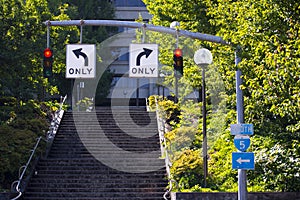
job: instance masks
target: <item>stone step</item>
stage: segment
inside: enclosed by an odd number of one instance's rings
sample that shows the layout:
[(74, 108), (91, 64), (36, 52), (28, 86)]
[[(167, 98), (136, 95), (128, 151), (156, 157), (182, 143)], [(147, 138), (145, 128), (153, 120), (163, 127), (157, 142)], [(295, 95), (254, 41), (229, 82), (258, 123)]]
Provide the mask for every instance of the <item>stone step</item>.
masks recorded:
[(157, 127), (137, 127), (130, 125), (126, 126), (128, 127), (122, 126), (117, 126), (115, 127), (109, 124), (105, 125), (101, 125), (85, 124), (86, 125), (71, 126), (70, 125), (60, 126), (60, 130), (63, 131), (67, 131), (67, 133), (71, 131), (75, 132), (78, 130), (83, 130), (86, 132), (90, 132), (90, 131), (94, 132), (98, 132), (102, 133), (104, 131), (111, 131), (128, 132), (132, 132), (130, 131), (137, 132), (147, 132), (147, 131), (152, 133), (153, 131), (156, 132), (157, 132)]
[[(103, 179), (95, 181), (87, 178), (86, 179), (81, 177), (74, 178), (70, 179), (49, 179), (49, 181), (45, 182), (41, 179), (36, 179), (30, 183), (30, 186), (35, 187), (45, 187), (49, 186), (54, 187), (59, 185), (60, 187), (64, 186), (65, 187), (73, 187), (78, 186), (76, 187), (82, 188), (91, 187), (94, 183), (97, 188), (102, 187), (108, 187), (122, 185), (126, 185), (127, 187), (131, 186), (134, 188), (144, 187), (152, 185), (163, 187), (165, 187), (165, 183), (161, 182), (162, 176), (158, 176), (153, 178), (146, 177), (142, 179), (131, 179), (131, 182), (127, 179), (121, 178), (123, 177), (112, 179)], [(101, 184), (100, 185), (97, 183), (101, 182)]]
[[(28, 198), (26, 197), (22, 199), (25, 200), (99, 200), (99, 198), (100, 197), (89, 197), (91, 196), (85, 197), (76, 197), (70, 196), (72, 197), (66, 196), (60, 197), (54, 196), (56, 197), (49, 197), (41, 196), (43, 197), (36, 196), (32, 196), (32, 194), (29, 195), (32, 197)], [(102, 196), (100, 199), (101, 200), (162, 200), (163, 198), (163, 194), (162, 194), (158, 197), (157, 195), (155, 196), (148, 197), (144, 195), (143, 195), (140, 197), (136, 197), (128, 196), (130, 197), (124, 196), (112, 196), (114, 197), (108, 196)]]
[[(49, 155), (49, 158), (54, 157), (60, 158), (64, 156), (66, 157), (73, 156), (82, 156), (89, 157), (94, 155), (95, 156), (101, 155), (101, 158), (121, 158), (125, 155), (119, 154), (117, 154), (113, 152), (113, 149), (110, 149), (110, 151), (108, 150), (104, 151), (102, 150), (94, 151), (88, 152), (90, 151), (78, 152), (68, 152), (54, 151), (52, 150)], [(149, 152), (153, 152), (154, 150), (158, 150), (159, 149), (154, 149), (153, 151), (146, 151), (142, 149), (134, 149), (134, 151), (130, 151), (133, 153), (131, 155), (129, 152), (128, 157), (131, 158), (136, 158), (143, 159), (141, 158), (147, 159), (151, 158), (154, 159), (158, 159), (160, 158), (160, 154), (158, 153), (156, 154), (142, 155)], [(137, 158), (138, 155), (136, 154), (143, 154), (138, 157)]]
[(147, 149), (155, 149), (159, 147), (159, 145), (155, 142), (142, 143), (140, 144), (135, 142), (138, 142), (138, 140), (132, 141), (128, 141), (127, 143), (123, 141), (106, 141), (102, 143), (101, 143), (100, 139), (98, 143), (97, 142), (93, 142), (85, 141), (84, 139), (84, 146), (81, 142), (81, 144), (71, 143), (65, 143), (55, 144), (53, 145), (53, 149), (68, 149), (72, 148), (75, 150), (78, 148), (82, 148), (87, 147), (90, 149), (94, 148), (95, 149), (105, 149), (103, 148), (111, 149), (108, 147), (114, 148), (115, 145), (119, 146), (139, 148)]
[[(52, 185), (51, 188), (47, 187), (47, 186), (43, 188), (36, 186), (38, 187), (33, 187), (30, 189), (26, 191), (29, 192), (38, 192), (43, 193), (47, 192), (54, 193), (60, 192), (61, 193), (91, 193), (99, 193), (118, 192), (122, 193), (125, 192), (143, 192), (149, 190), (149, 185), (145, 185), (144, 187), (132, 188), (133, 187), (137, 187), (133, 185), (127, 185), (130, 187), (124, 187), (123, 185), (119, 185), (122, 187), (118, 187), (118, 185), (111, 185), (110, 187), (104, 188), (93, 186), (95, 187), (84, 187), (76, 185), (73, 187), (68, 186), (70, 187), (63, 188), (62, 185)], [(152, 185), (156, 188), (153, 188), (151, 192), (156, 192), (161, 193), (161, 191), (164, 191), (164, 187), (159, 187), (156, 185)]]
[(33, 196), (45, 199), (46, 198), (52, 197), (64, 199), (68, 198), (73, 200), (80, 199), (83, 197), (86, 199), (96, 198), (100, 199), (99, 198), (107, 200), (107, 198), (117, 199), (115, 198), (117, 198), (125, 200), (125, 198), (131, 199), (132, 200), (136, 199), (151, 200), (160, 196), (160, 199), (164, 199), (162, 197), (164, 193), (162, 192), (152, 192), (149, 188), (142, 192), (127, 192), (123, 191), (119, 192), (111, 191), (113, 192), (101, 192), (97, 193), (93, 192), (45, 192), (27, 192), (26, 195), (29, 196)]
[[(105, 153), (109, 155), (116, 154), (114, 151), (116, 151), (118, 147), (118, 151), (122, 150), (130, 152), (139, 152), (142, 154), (143, 152), (147, 152), (158, 151), (160, 150), (158, 146), (149, 146), (152, 144), (146, 144), (138, 146), (138, 145), (134, 146), (134, 144), (130, 145), (131, 144), (121, 144), (116, 143), (107, 145), (101, 144), (85, 144), (89, 146), (87, 150), (84, 146), (76, 145), (77, 144), (71, 145), (56, 145), (51, 149), (50, 154), (57, 154), (55, 155), (62, 154), (67, 154), (65, 155), (72, 154), (82, 154), (91, 153), (91, 151), (94, 153), (101, 154)], [(159, 158), (159, 155), (156, 157)]]
[[(125, 177), (117, 177), (113, 179), (107, 179), (107, 176), (98, 177), (98, 176), (92, 177), (94, 176), (88, 176), (84, 177), (80, 176), (76, 176), (78, 177), (74, 177), (67, 179), (59, 179), (49, 178), (49, 181), (44, 181), (43, 179), (39, 178), (38, 178), (30, 183), (30, 186), (35, 186), (39, 187), (43, 186), (54, 187), (56, 183), (57, 184), (67, 187), (71, 186), (75, 184), (80, 185), (80, 189), (82, 187), (86, 188), (87, 187), (98, 187), (96, 188), (106, 187), (108, 188), (112, 186), (122, 185), (123, 186), (137, 188), (143, 186), (143, 187), (148, 186), (156, 186), (160, 185), (165, 187), (164, 182), (161, 181), (162, 177), (160, 176), (155, 178), (151, 178), (151, 179), (146, 177), (142, 179), (140, 177), (138, 178), (133, 179), (131, 176), (130, 178), (123, 176)], [(97, 180), (91, 180), (91, 178), (97, 178)]]
[[(126, 122), (134, 122), (138, 124), (140, 123), (145, 124), (151, 124), (151, 122), (155, 122), (157, 120), (156, 117), (142, 116), (136, 116), (136, 118), (134, 119), (130, 117), (128, 119), (128, 116), (113, 116), (109, 115), (105, 116), (95, 116), (97, 117), (93, 116), (81, 116), (77, 115), (79, 116), (73, 116), (65, 117), (64, 120), (65, 122), (70, 123), (74, 123), (75, 119), (77, 123), (87, 122), (88, 123), (99, 123), (101, 124), (102, 122), (109, 123), (123, 123), (125, 126)], [(93, 120), (93, 119), (97, 119), (97, 121)]]
[[(50, 166), (40, 167), (36, 168), (36, 173), (39, 175), (47, 175), (54, 174), (57, 176), (61, 174), (66, 175), (78, 174), (85, 175), (85, 174), (90, 175), (90, 174), (97, 175), (102, 175), (106, 174), (117, 175), (132, 176), (132, 173), (119, 171), (118, 170), (101, 168), (102, 167), (97, 168), (90, 166), (73, 167), (63, 166), (57, 167), (53, 165), (54, 166)], [(153, 171), (155, 170), (148, 172), (143, 172), (136, 176), (138, 177), (142, 177), (147, 178), (147, 176), (150, 178), (155, 175), (159, 176), (164, 175), (165, 175), (165, 171), (157, 171), (157, 168), (154, 173)], [(163, 169), (164, 165), (160, 165), (158, 162), (157, 167)], [(151, 165), (152, 168), (155, 165)], [(136, 166), (137, 168), (140, 166)]]
[(53, 150), (71, 151), (73, 150), (75, 151), (79, 149), (84, 151), (87, 147), (90, 150), (101, 150), (105, 149), (110, 150), (112, 149), (117, 150), (116, 147), (124, 148), (124, 147), (141, 149), (148, 150), (156, 150), (159, 148), (159, 144), (156, 142), (141, 143), (141, 144), (135, 142), (139, 142), (137, 141), (128, 141), (127, 143), (123, 141), (113, 141), (109, 140), (102, 143), (100, 142), (102, 141), (97, 142), (93, 142), (85, 141), (84, 139), (84, 144), (80, 143), (81, 144), (71, 143), (65, 143), (53, 144)]
[[(44, 175), (48, 173), (51, 174), (58, 174), (62, 173), (59, 171), (64, 171), (62, 172), (68, 174), (73, 173), (78, 173), (84, 171), (88, 171), (95, 174), (109, 174), (107, 173), (114, 174), (124, 174), (117, 170), (111, 171), (110, 170), (97, 167), (89, 165), (81, 166), (60, 166), (50, 165), (48, 166), (38, 166), (36, 169), (36, 173), (38, 173), (40, 175)], [(152, 177), (153, 174), (160, 175), (165, 174), (165, 172), (163, 171), (161, 172), (150, 173)], [(162, 169), (163, 167), (163, 165), (159, 165), (157, 166), (161, 166)], [(144, 175), (147, 176), (149, 176), (149, 174)], [(74, 172), (69, 172), (72, 171)]]
[(55, 141), (58, 143), (68, 142), (70, 143), (79, 142), (83, 140), (84, 139), (87, 141), (92, 141), (96, 139), (102, 140), (108, 138), (115, 140), (124, 141), (124, 143), (129, 141), (138, 140), (142, 140), (139, 142), (147, 143), (153, 141), (160, 142), (156, 140), (160, 137), (156, 134), (150, 133), (143, 135), (146, 137), (136, 137), (132, 132), (131, 134), (133, 135), (130, 135), (122, 133), (117, 133), (111, 134), (113, 133), (108, 134), (90, 133), (83, 133), (85, 134), (80, 134), (80, 136), (76, 135), (61, 135), (56, 137)]
[[(110, 165), (117, 165), (129, 167), (133, 168), (137, 168), (141, 166), (144, 167), (148, 166), (151, 167), (161, 166), (162, 168), (164, 165), (164, 161), (153, 158), (133, 158), (135, 157), (130, 158), (126, 158), (126, 160), (121, 157), (112, 157), (111, 159), (107, 159), (107, 160)], [(75, 157), (73, 156), (69, 158), (75, 158), (82, 159), (86, 157), (82, 156), (84, 157)], [(102, 160), (106, 159), (105, 157), (101, 157)], [(62, 159), (66, 159), (69, 157), (65, 157)]]
[[(79, 173), (84, 170), (91, 170), (91, 173), (96, 173), (94, 172), (106, 174), (108, 173), (113, 174), (129, 175), (132, 176), (133, 174), (132, 172), (128, 172), (124, 171), (121, 168), (120, 170), (113, 168), (114, 164), (115, 163), (110, 163), (94, 165), (92, 164), (80, 162), (76, 163), (77, 164), (61, 161), (63, 162), (50, 163), (50, 164), (47, 162), (40, 165), (36, 167), (36, 173), (47, 175), (46, 173), (51, 172), (51, 174), (55, 173), (56, 170), (57, 172), (58, 173), (63, 173), (57, 171), (64, 171), (68, 172), (74, 170), (74, 172)], [(156, 169), (145, 172), (137, 173), (137, 177), (143, 176), (143, 177), (155, 175), (165, 175), (166, 173), (164, 167), (164, 162), (162, 161), (163, 162), (158, 162), (153, 164), (157, 164)], [(151, 164), (153, 163), (148, 163), (148, 166), (146, 163), (144, 166), (140, 166), (136, 165), (137, 168), (141, 167), (145, 167), (150, 166), (148, 167), (152, 167), (156, 166)], [(121, 163), (116, 163), (120, 165), (123, 163), (119, 162)]]
[[(136, 183), (146, 183), (153, 182), (158, 183), (165, 182), (161, 180), (165, 177), (165, 174), (151, 174), (139, 173), (138, 175), (134, 176), (131, 174), (118, 173), (116, 172), (114, 173), (110, 171), (98, 173), (92, 174), (87, 174), (83, 172), (79, 174), (81, 172), (70, 174), (66, 173), (66, 174), (49, 173), (50, 174), (38, 174), (41, 172), (37, 171), (37, 175), (35, 175), (33, 180), (31, 181), (34, 183), (55, 183), (59, 182), (66, 183), (83, 182), (85, 181), (89, 183), (108, 182), (118, 182), (122, 180), (127, 180), (127, 183), (129, 180)], [(102, 180), (106, 179), (106, 181)]]

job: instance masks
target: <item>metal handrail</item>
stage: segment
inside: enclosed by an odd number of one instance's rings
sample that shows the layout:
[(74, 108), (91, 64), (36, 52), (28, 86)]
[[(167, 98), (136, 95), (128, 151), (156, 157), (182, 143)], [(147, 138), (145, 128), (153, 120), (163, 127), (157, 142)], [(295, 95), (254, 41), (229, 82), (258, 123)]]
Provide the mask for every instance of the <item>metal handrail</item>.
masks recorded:
[(63, 105), (65, 102), (67, 98), (67, 95), (66, 95), (62, 98), (61, 96), (60, 109), (61, 111), (63, 106)]
[(20, 186), (20, 185), (27, 170), (27, 169), (31, 162), (33, 157), (34, 156), (37, 149), (39, 145), (41, 140), (47, 141), (45, 140), (40, 136), (41, 137), (37, 138), (37, 141), (33, 149), (31, 150), (32, 152), (26, 164), (26, 165), (20, 167), (19, 171), (19, 173), (22, 168), (23, 168), (23, 170), (20, 176), (19, 175), (19, 180), (12, 183), (13, 186), (16, 182), (17, 183), (16, 187), (16, 191), (19, 193), (18, 196), (17, 196), (10, 200), (15, 200), (21, 197), (22, 193)]
[(146, 109), (149, 113), (150, 110), (149, 107), (149, 103), (148, 98), (145, 98), (146, 105)]
[(158, 128), (159, 135), (161, 148), (161, 153), (162, 155), (165, 159), (165, 163), (167, 175), (168, 176), (169, 188), (164, 194), (163, 197), (166, 200), (168, 200), (167, 196), (172, 190), (172, 182), (176, 182), (177, 181), (173, 180), (171, 175), (170, 168), (172, 165), (167, 148), (167, 144), (166, 139), (164, 135), (166, 131), (165, 130), (165, 120), (163, 116), (163, 112), (159, 107), (157, 98), (155, 97), (156, 112)]
[(66, 94), (63, 98), (61, 97), (60, 105), (58, 110), (56, 112), (55, 110), (54, 116), (51, 122), (49, 130), (47, 133), (47, 140), (51, 140), (54, 139), (55, 136), (58, 130), (59, 125), (63, 116), (64, 110), (63, 111), (63, 106), (66, 100), (67, 96)]
[[(47, 133), (47, 137), (48, 138), (44, 139), (41, 137), (37, 138), (37, 141), (34, 147), (31, 151), (32, 151), (30, 156), (26, 164), (26, 165), (21, 166), (19, 170), (19, 178), (18, 180), (13, 182), (11, 187), (13, 188), (14, 185), (17, 184), (15, 188), (18, 193), (18, 195), (10, 200), (16, 200), (20, 198), (22, 196), (23, 192), (21, 188), (21, 184), (23, 180), (25, 174), (32, 160), (39, 145), (41, 140), (47, 142), (48, 144), (52, 142), (55, 136), (59, 126), (64, 112), (63, 107), (64, 102), (66, 101), (67, 95), (65, 97), (61, 97), (59, 109), (56, 111), (50, 125), (49, 130)], [(20, 176), (20, 171), (23, 169), (23, 170)]]

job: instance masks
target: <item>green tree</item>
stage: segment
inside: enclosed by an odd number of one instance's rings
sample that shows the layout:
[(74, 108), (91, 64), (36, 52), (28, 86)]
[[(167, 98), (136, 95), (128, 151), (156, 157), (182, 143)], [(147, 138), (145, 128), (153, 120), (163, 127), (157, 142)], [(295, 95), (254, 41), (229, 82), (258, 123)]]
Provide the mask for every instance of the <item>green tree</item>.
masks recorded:
[(46, 1), (36, 0), (21, 1), (17, 0), (9, 1), (3, 0), (0, 4), (2, 12), (0, 14), (0, 26), (2, 29), (1, 33), (2, 35), (0, 40), (1, 46), (0, 54), (1, 58), (0, 65), (0, 87), (1, 95), (9, 95), (14, 96), (20, 99), (28, 99), (37, 93), (38, 89), (43, 81), (41, 77), (41, 53), (43, 48), (42, 46), (43, 42), (41, 37), (44, 33), (44, 29), (42, 26), (42, 22), (49, 18), (50, 14), (47, 8)]
[[(208, 6), (208, 13), (212, 18), (211, 23), (219, 29), (218, 34), (223, 36), (227, 40), (236, 45), (241, 45), (242, 49), (241, 55), (243, 59), (239, 66), (243, 72), (244, 84), (243, 88), (245, 96), (245, 115), (246, 121), (254, 124), (257, 136), (254, 138), (253, 150), (257, 153), (256, 169), (253, 173), (262, 179), (259, 181), (252, 176), (252, 185), (260, 185), (267, 190), (280, 191), (292, 191), (299, 190), (299, 182), (293, 180), (298, 176), (294, 170), (298, 167), (291, 164), (296, 160), (300, 160), (299, 147), (291, 141), (299, 141), (300, 97), (300, 84), (299, 77), (300, 73), (299, 64), (299, 29), (300, 25), (299, 16), (299, 2), (295, 1), (288, 2), (259, 0), (257, 1), (228, 1), (224, 2), (210, 1), (206, 1)], [(276, 153), (283, 155), (276, 159), (271, 159), (266, 163), (264, 159), (260, 156), (263, 152), (266, 157), (272, 158)], [(218, 54), (217, 62), (224, 60), (225, 57), (222, 55), (223, 47), (217, 50)], [(294, 183), (291, 185), (283, 185), (282, 182)], [(282, 166), (290, 166), (294, 166), (288, 169)], [(268, 142), (263, 142), (265, 137)], [(284, 163), (279, 167), (278, 163)]]
[[(19, 99), (27, 100), (36, 96), (42, 100), (45, 88), (46, 88), (48, 92), (57, 92), (56, 84), (52, 82), (52, 87), (50, 87), (49, 81), (55, 82), (55, 80), (48, 80), (43, 78), (42, 69), (42, 53), (44, 48), (46, 48), (46, 28), (43, 24), (44, 21), (54, 19), (69, 19), (63, 10), (67, 9), (66, 5), (59, 6), (57, 4), (58, 16), (52, 16), (49, 10), (47, 2), (42, 0), (36, 0), (20, 1), (21, 0), (6, 1), (6, 0), (1, 2), (0, 6), (3, 11), (0, 15), (1, 20), (0, 25), (2, 28), (2, 36), (0, 40), (2, 47), (0, 51), (1, 59), (0, 63), (1, 65), (0, 71), (1, 75), (0, 80), (0, 86), (2, 95), (7, 96), (13, 96)], [(60, 73), (64, 67), (61, 55), (64, 55), (63, 48), (57, 48), (70, 41), (79, 32), (74, 32), (74, 29), (68, 27), (69, 32), (65, 34), (58, 32), (60, 28), (51, 28), (51, 47), (54, 51), (54, 73)]]
[[(45, 131), (48, 127), (47, 119), (45, 114), (46, 110), (42, 111), (40, 107), (40, 103), (29, 99), (42, 99), (45, 88), (48, 91), (56, 91), (55, 87), (51, 87), (47, 79), (43, 79), (42, 66), (42, 54), (43, 50), (46, 46), (46, 28), (43, 24), (44, 21), (51, 19), (67, 19), (60, 8), (58, 16), (52, 16), (48, 8), (47, 1), (41, 0), (28, 0), (24, 1), (18, 0), (7, 1), (5, 0), (0, 2), (1, 11), (0, 16), (0, 25), (2, 29), (0, 42), (1, 46), (0, 55), (0, 94), (1, 98), (0, 102), (0, 134), (1, 146), (0, 150), (1, 154), (0, 175), (0, 190), (5, 189), (9, 189), (12, 182), (18, 178), (18, 171), (20, 166), (24, 165), (29, 155), (29, 151), (33, 146), (38, 136), (45, 136)], [(61, 35), (56, 35), (55, 28), (52, 33), (54, 38), (59, 38), (63, 43), (68, 40), (71, 36)], [(58, 71), (62, 65), (59, 63), (56, 56), (55, 61), (54, 72)]]
[[(25, 164), (30, 155), (30, 151), (33, 147), (36, 142), (36, 138), (40, 136), (45, 136), (46, 131), (48, 128), (48, 124), (46, 116), (46, 110), (43, 110), (41, 105), (36, 101), (31, 100), (26, 102), (19, 102), (14, 98), (5, 98), (1, 97), (0, 118), (1, 119), (0, 128), (0, 191), (5, 190), (9, 190), (12, 182), (18, 179), (18, 173), (21, 166)], [(39, 146), (41, 147), (45, 145)]]
[[(67, 0), (61, 0), (63, 4), (64, 3), (67, 3), (71, 9), (69, 9), (67, 13), (70, 17), (72, 19), (94, 20), (98, 20), (113, 19), (114, 17), (114, 9), (113, 5), (110, 1), (104, 0), (71, 0), (65, 1)], [(85, 43), (89, 43), (94, 44), (99, 43), (105, 39), (117, 29), (109, 27), (89, 26), (91, 27), (84, 27), (83, 30), (83, 42)]]
[(171, 22), (176, 21), (180, 22), (180, 28), (186, 30), (197, 31), (201, 30), (203, 32), (214, 32), (215, 30), (210, 26), (209, 21), (210, 17), (206, 15), (206, 11), (207, 7), (204, 1), (198, 0), (171, 0), (173, 1), (167, 0), (168, 1), (162, 0), (143, 0), (146, 5), (149, 12), (153, 15), (152, 22), (155, 24), (163, 25), (169, 27)]
[[(291, 141), (299, 141), (300, 96), (299, 39), (299, 30), (300, 26), (299, 19), (299, 2), (294, 0), (287, 2), (275, 0), (268, 1), (264, 0), (228, 1), (207, 0), (199, 2), (185, 1), (163, 1), (144, 0), (150, 12), (153, 16), (153, 24), (168, 26), (174, 20), (181, 22), (181, 27), (193, 31), (218, 35), (231, 43), (234, 48), (240, 46), (242, 50), (240, 54), (242, 61), (239, 66), (243, 73), (244, 83), (242, 87), (245, 99), (245, 119), (247, 123), (253, 123), (255, 128), (255, 135), (252, 139), (252, 145), (250, 151), (254, 151), (257, 155), (256, 170), (249, 172), (249, 185), (253, 191), (299, 191), (299, 174), (295, 171), (297, 167), (294, 162), (299, 160), (299, 146)], [(195, 41), (194, 45), (199, 44), (212, 50), (214, 59), (214, 64), (218, 69), (224, 83), (226, 94), (227, 117), (225, 129), (236, 120), (235, 110), (234, 49), (230, 46), (225, 46)], [(235, 173), (230, 168), (230, 162), (231, 153), (234, 149), (231, 142), (229, 149), (228, 141), (233, 139), (226, 132), (226, 136), (217, 138), (210, 155), (210, 172), (213, 182), (218, 186), (214, 189), (225, 191), (236, 191), (236, 185), (231, 183), (236, 182)], [(190, 68), (185, 70), (185, 81), (192, 81), (195, 76), (201, 77), (198, 71), (191, 72)], [(265, 161), (265, 157), (276, 158)], [(204, 23), (205, 28), (197, 26)], [(284, 182), (292, 183), (288, 185), (281, 184)], [(184, 47), (184, 40), (179, 40)], [(225, 146), (231, 151), (224, 151)], [(166, 61), (172, 59), (165, 56)], [(193, 10), (193, 5), (198, 11)], [(191, 8), (184, 10), (181, 8)], [(290, 168), (286, 166), (295, 166)]]

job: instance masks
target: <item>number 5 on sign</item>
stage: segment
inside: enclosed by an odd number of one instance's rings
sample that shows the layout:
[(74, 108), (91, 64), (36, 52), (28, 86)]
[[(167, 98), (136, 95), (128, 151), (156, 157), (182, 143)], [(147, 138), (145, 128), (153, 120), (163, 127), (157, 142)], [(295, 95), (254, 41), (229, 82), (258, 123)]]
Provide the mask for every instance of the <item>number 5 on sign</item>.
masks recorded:
[(243, 140), (239, 141), (241, 150), (242, 149), (245, 149), (246, 145), (245, 146), (245, 142), (246, 141)]

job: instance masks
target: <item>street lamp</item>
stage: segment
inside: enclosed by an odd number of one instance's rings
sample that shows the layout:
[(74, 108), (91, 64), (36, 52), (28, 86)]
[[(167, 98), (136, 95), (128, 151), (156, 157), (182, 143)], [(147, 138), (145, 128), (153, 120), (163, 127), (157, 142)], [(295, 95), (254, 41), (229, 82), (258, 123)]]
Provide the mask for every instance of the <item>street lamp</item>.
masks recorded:
[(174, 52), (173, 53), (174, 67), (175, 85), (175, 103), (178, 103), (178, 78), (180, 75), (179, 70), (179, 68), (182, 73), (180, 74), (183, 75), (183, 62), (182, 51), (183, 50), (179, 49), (179, 33), (180, 23), (176, 21), (174, 21), (170, 24), (170, 28), (175, 29), (176, 29), (176, 48)]
[(208, 167), (207, 162), (208, 158), (207, 151), (207, 143), (206, 124), (206, 100), (205, 81), (205, 70), (208, 65), (212, 63), (212, 55), (211, 53), (208, 49), (202, 48), (198, 50), (197, 50), (194, 55), (194, 61), (198, 66), (202, 68), (202, 106), (203, 126), (203, 146), (202, 144), (203, 150), (203, 158), (204, 178), (204, 187), (208, 186), (207, 185)]

